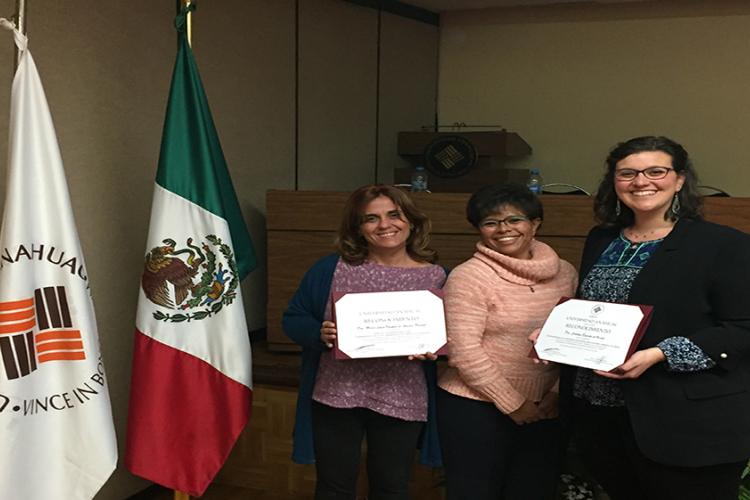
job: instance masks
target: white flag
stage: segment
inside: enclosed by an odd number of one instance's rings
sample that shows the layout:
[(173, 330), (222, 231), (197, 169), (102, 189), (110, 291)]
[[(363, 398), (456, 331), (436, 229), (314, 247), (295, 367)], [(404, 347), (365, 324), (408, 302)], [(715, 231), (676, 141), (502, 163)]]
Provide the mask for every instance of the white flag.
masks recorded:
[(86, 270), (74, 219), (58, 144), (41, 81), (23, 35), (14, 30), (16, 42), (22, 53), (12, 86), (7, 190), (0, 237), (0, 497), (10, 499), (74, 500), (92, 498), (112, 473), (117, 461), (117, 450), (107, 385), (101, 358), (96, 323)]

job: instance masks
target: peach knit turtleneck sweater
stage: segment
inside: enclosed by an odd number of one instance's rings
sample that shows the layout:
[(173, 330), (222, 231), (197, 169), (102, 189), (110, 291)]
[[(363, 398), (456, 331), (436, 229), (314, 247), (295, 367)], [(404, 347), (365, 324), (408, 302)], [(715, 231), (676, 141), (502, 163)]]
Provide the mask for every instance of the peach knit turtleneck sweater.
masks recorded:
[(553, 249), (544, 243), (533, 240), (531, 246), (531, 259), (516, 259), (491, 250), (480, 242), (473, 257), (455, 268), (449, 275), (444, 291), (448, 335), (449, 367), (439, 379), (439, 386), (450, 393), (472, 399), (491, 402), (506, 415), (519, 408), (526, 399), (538, 402), (549, 390), (555, 390), (559, 372), (555, 365), (535, 364), (528, 356), (531, 346), (527, 338), (533, 331), (541, 327), (549, 313), (562, 296), (573, 296), (577, 283), (577, 273), (571, 264), (559, 258)]

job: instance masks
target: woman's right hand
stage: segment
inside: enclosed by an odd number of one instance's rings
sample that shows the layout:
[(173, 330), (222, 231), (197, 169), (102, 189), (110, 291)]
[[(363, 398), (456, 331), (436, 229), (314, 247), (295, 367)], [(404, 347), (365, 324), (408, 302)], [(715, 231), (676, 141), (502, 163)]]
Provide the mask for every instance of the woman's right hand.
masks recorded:
[(509, 414), (508, 415), (516, 424), (521, 425), (538, 421), (543, 419), (537, 404), (529, 400), (525, 400), (521, 407)]
[[(537, 328), (529, 335), (528, 339), (531, 344), (535, 346), (539, 335), (541, 331), (541, 328)], [(547, 360), (543, 360), (538, 358), (532, 358), (532, 361), (536, 364), (543, 364), (547, 365), (551, 363)]]
[(337, 332), (335, 323), (331, 321), (323, 321), (320, 331), (320, 340), (329, 348), (333, 348), (333, 342), (335, 341)]

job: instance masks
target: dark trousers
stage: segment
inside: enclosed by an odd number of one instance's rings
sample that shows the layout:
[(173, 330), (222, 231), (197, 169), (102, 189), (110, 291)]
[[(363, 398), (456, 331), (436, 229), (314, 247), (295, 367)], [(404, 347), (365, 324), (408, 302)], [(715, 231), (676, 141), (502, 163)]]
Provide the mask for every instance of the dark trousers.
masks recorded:
[(367, 469), (369, 489), (369, 500), (409, 500), (408, 484), (420, 433), (425, 423), (407, 421), (383, 415), (365, 408), (342, 409), (332, 407), (313, 401), (312, 406), (312, 416), (317, 478), (315, 500), (355, 500), (356, 488), (363, 438), (367, 437)]
[(741, 473), (747, 461), (700, 467), (683, 467), (660, 464), (649, 459), (641, 453), (636, 443), (626, 408), (600, 407), (576, 400), (576, 414), (575, 445), (585, 466), (613, 500), (737, 500)]
[(491, 403), (460, 397), (439, 389), (437, 397), (438, 421), (446, 479), (447, 500), (540, 500), (553, 498), (558, 477), (560, 461), (560, 429), (558, 419), (546, 420), (520, 426)]

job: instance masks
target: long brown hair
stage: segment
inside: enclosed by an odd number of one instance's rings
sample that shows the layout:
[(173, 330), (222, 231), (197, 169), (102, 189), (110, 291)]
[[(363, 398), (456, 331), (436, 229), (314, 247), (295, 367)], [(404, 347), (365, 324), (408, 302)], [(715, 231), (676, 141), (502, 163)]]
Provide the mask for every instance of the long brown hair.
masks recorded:
[(344, 260), (353, 264), (360, 264), (367, 258), (369, 251), (367, 242), (361, 234), (362, 215), (366, 205), (376, 198), (384, 196), (390, 199), (400, 210), (406, 220), (410, 225), (410, 234), (406, 242), (406, 250), (410, 257), (416, 261), (434, 263), (437, 259), (437, 252), (429, 247), (431, 223), (428, 217), (421, 211), (417, 207), (405, 192), (394, 186), (379, 184), (360, 187), (351, 194), (344, 208), (336, 242), (337, 250)]

